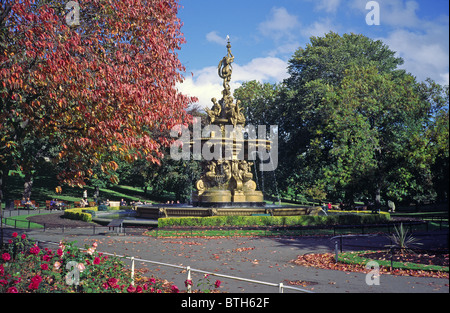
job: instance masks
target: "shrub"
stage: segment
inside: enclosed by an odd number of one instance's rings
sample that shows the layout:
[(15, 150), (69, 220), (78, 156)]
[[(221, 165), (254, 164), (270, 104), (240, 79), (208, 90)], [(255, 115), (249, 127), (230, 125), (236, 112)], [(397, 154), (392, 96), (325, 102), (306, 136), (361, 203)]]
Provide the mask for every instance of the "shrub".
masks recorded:
[(70, 219), (77, 220), (81, 220), (87, 222), (91, 222), (92, 220), (92, 214), (88, 213), (90, 211), (94, 212), (97, 211), (97, 207), (91, 207), (89, 208), (78, 208), (68, 209), (64, 211), (64, 217)]
[(307, 215), (301, 216), (224, 216), (202, 217), (159, 218), (158, 223), (158, 227), (171, 227), (178, 226), (201, 227), (239, 226), (302, 226), (341, 225), (355, 225), (381, 223), (388, 221), (390, 216), (389, 214), (336, 214), (338, 215), (320, 216), (311, 216)]
[[(86, 222), (90, 222), (92, 221), (92, 217), (96, 215), (96, 212), (99, 211), (99, 207), (90, 207), (86, 208), (76, 208), (68, 209), (64, 211), (64, 217), (70, 219), (77, 220), (81, 220)], [(120, 210), (122, 208), (118, 207), (108, 207), (104, 206), (106, 207), (108, 211)], [(103, 208), (100, 209), (104, 210)]]

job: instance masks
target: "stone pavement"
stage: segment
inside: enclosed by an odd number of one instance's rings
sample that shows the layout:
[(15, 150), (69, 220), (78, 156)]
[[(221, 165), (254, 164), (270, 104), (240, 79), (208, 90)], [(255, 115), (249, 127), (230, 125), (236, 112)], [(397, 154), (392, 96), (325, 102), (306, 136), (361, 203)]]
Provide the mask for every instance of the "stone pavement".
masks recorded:
[[(380, 275), (380, 285), (366, 285), (366, 274), (297, 266), (291, 263), (298, 255), (310, 253), (334, 252), (334, 241), (327, 237), (261, 238), (234, 237), (208, 239), (204, 238), (154, 238), (142, 235), (142, 229), (125, 234), (117, 234), (107, 228), (97, 227), (94, 235), (92, 228), (81, 228), (65, 229), (63, 234), (62, 229), (32, 230), (27, 232), (29, 237), (39, 241), (57, 242), (61, 240), (76, 241), (79, 246), (91, 245), (95, 240), (98, 244), (97, 251), (137, 257), (136, 258), (190, 267), (194, 269), (274, 283), (285, 283), (289, 281), (299, 281), (306, 282), (306, 286), (300, 288), (320, 293), (449, 293), (449, 279), (395, 276), (384, 274)], [(235, 293), (277, 293), (279, 288), (222, 278), (218, 278), (222, 281), (221, 291)], [(383, 236), (357, 236), (343, 239), (344, 251), (382, 248), (390, 242)], [(168, 267), (136, 262), (136, 268), (144, 267), (150, 270), (148, 274), (172, 281), (183, 290), (187, 274), (181, 270)], [(448, 247), (448, 231), (415, 234), (428, 249)], [(203, 274), (193, 274), (194, 287)], [(5, 239), (14, 230), (5, 228)], [(216, 278), (212, 277), (210, 281), (214, 282)], [(286, 289), (286, 293), (294, 292)]]

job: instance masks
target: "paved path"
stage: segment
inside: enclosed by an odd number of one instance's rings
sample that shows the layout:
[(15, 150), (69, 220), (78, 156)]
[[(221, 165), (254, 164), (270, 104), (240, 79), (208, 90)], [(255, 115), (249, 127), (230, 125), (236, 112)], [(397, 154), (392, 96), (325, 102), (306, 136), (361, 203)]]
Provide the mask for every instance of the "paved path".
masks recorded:
[[(264, 238), (219, 238), (215, 239), (195, 238), (150, 238), (137, 231), (131, 234), (118, 235), (105, 228), (97, 228), (94, 235), (92, 228), (77, 228), (75, 229), (65, 229), (63, 234), (61, 229), (33, 230), (28, 232), (30, 237), (40, 241), (57, 242), (62, 239), (69, 241), (77, 241), (78, 246), (91, 245), (95, 240), (98, 244), (98, 251), (114, 253), (160, 262), (180, 265), (202, 270), (274, 283), (299, 280), (308, 282), (307, 286), (302, 288), (320, 293), (411, 293), (415, 292), (426, 293), (449, 293), (449, 279), (380, 275), (380, 285), (368, 286), (365, 281), (366, 274), (340, 271), (318, 269), (293, 265), (290, 261), (304, 253), (334, 252), (334, 242), (328, 237)], [(278, 288), (221, 278), (223, 291), (253, 293), (278, 292)], [(184, 287), (186, 276), (181, 270), (137, 262), (136, 267), (147, 267), (155, 276), (172, 281), (180, 287)], [(356, 237), (344, 239), (344, 251), (361, 250), (361, 246), (376, 248), (380, 248), (389, 243), (382, 235), (372, 237)], [(427, 248), (448, 247), (448, 232), (436, 232), (418, 235)], [(194, 282), (200, 278), (199, 274), (193, 274)], [(12, 232), (10, 228), (5, 233)]]

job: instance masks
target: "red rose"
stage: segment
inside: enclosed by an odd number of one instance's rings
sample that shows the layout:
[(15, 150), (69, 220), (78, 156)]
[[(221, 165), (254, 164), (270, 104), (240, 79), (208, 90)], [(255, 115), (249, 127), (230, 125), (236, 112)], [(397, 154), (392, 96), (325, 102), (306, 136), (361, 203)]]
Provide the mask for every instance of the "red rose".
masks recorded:
[(17, 232), (13, 232), (12, 235), (13, 238), (16, 238), (18, 236)]
[(36, 245), (34, 245), (31, 249), (30, 247), (30, 252), (31, 254), (38, 255), (40, 251), (40, 248)]
[(115, 287), (117, 283), (118, 280), (115, 278), (110, 278), (109, 280), (108, 278), (108, 283), (111, 287)]
[(42, 265), (41, 263), (41, 269), (44, 270), (48, 270), (48, 268), (49, 268), (47, 263), (43, 263)]
[(6, 262), (10, 260), (11, 258), (10, 254), (8, 253), (3, 253), (2, 255), (2, 259)]
[(39, 288), (39, 283), (38, 283), (33, 282), (29, 284), (28, 288), (32, 290), (35, 290)]
[(35, 290), (39, 288), (39, 285), (42, 280), (41, 276), (37, 275), (35, 276), (31, 279), (31, 283), (29, 284), (28, 288), (32, 290)]

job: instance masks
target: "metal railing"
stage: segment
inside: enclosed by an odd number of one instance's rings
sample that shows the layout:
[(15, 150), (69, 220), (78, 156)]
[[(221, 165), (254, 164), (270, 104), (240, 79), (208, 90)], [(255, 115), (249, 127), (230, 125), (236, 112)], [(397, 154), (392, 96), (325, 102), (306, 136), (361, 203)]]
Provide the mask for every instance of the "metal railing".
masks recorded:
[[(187, 273), (187, 280), (191, 280), (191, 274), (194, 272), (217, 277), (251, 283), (269, 286), (277, 288), (279, 293), (284, 293), (285, 289), (293, 290), (298, 292), (309, 293), (315, 293), (309, 290), (291, 286), (287, 286), (282, 283), (273, 283), (256, 280), (240, 277), (206, 271), (198, 269), (193, 268), (189, 266), (183, 266), (149, 260), (133, 257), (124, 256), (105, 252), (98, 252), (103, 254), (117, 257), (130, 260), (131, 262), (131, 278), (134, 285), (135, 267), (135, 262), (141, 262), (148, 263), (156, 265), (163, 266), (185, 270)], [(59, 245), (60, 244), (52, 242), (46, 241), (40, 241), (38, 242), (55, 245)], [(191, 294), (192, 290), (191, 285), (188, 284), (187, 288), (187, 292)]]

